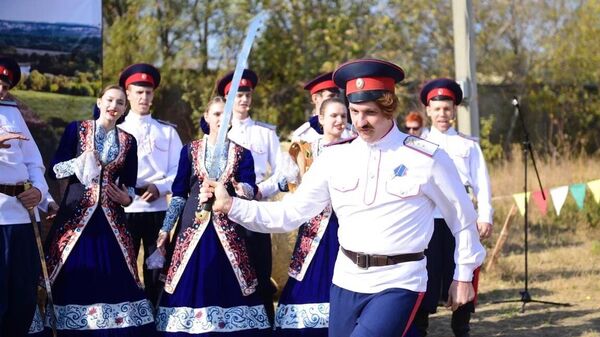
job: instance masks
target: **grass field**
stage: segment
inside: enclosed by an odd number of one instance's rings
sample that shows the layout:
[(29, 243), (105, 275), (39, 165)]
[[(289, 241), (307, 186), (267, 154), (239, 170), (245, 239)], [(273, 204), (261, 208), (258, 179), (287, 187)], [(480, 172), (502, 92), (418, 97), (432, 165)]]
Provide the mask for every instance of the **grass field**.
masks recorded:
[(71, 121), (91, 118), (93, 105), (95, 104), (97, 98), (89, 97), (75, 96), (43, 92), (14, 90), (10, 90), (13, 95), (27, 104), (31, 110), (37, 113), (42, 120), (47, 121), (54, 117), (59, 118), (67, 122)]

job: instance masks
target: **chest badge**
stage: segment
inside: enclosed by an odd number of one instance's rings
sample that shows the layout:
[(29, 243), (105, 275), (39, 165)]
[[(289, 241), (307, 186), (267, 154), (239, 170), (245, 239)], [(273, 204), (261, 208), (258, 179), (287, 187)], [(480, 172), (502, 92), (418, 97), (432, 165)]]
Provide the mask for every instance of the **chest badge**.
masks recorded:
[(407, 170), (406, 165), (405, 167), (402, 163), (401, 165), (394, 169), (394, 176), (396, 176), (400, 177), (405, 175)]

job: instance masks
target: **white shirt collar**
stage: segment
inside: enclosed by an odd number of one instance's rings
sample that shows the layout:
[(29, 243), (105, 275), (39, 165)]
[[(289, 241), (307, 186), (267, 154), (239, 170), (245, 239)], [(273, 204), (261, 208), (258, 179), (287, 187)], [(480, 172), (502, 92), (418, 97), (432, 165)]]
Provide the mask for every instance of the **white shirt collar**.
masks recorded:
[(371, 148), (373, 148), (381, 150), (385, 150), (395, 148), (399, 146), (399, 144), (403, 144), (404, 140), (407, 136), (407, 135), (401, 132), (398, 128), (395, 121), (392, 127), (389, 132), (380, 139), (372, 143), (368, 143), (363, 140), (360, 136), (356, 139), (360, 142)]
[(141, 115), (136, 113), (131, 110), (129, 110), (129, 111), (125, 118), (125, 121), (132, 122), (150, 122), (150, 121), (152, 118), (151, 114)]
[(241, 126), (242, 127), (246, 127), (250, 126), (254, 124), (254, 122), (251, 117), (248, 117), (244, 119), (240, 119), (232, 118), (232, 126), (237, 127)]

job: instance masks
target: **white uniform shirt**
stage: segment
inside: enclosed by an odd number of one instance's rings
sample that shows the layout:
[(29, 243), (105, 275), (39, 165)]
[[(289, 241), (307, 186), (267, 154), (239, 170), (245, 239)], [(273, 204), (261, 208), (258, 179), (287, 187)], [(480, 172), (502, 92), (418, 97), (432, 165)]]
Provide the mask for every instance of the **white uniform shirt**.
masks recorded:
[[(446, 151), (454, 163), (456, 167), (463, 185), (471, 187), (477, 200), (478, 222), (482, 222), (493, 223), (493, 209), (491, 203), (491, 193), (490, 182), (488, 173), (482, 151), (477, 141), (461, 134), (451, 127), (444, 134), (435, 128), (432, 128), (426, 139), (437, 144)], [(438, 211), (435, 216), (437, 218), (442, 218)]]
[[(309, 122), (305, 122), (292, 133), (292, 139), (291, 137), (292, 142), (303, 140), (309, 143), (314, 143), (323, 136), (313, 129)], [(346, 129), (342, 132), (341, 139), (349, 138), (355, 136), (351, 129), (351, 124), (347, 124)]]
[[(0, 184), (12, 185), (29, 180), (41, 193), (41, 200), (45, 200), (48, 194), (48, 187), (44, 177), (45, 170), (40, 152), (15, 102), (11, 101), (0, 101), (0, 134), (4, 134), (10, 132), (19, 132), (29, 139), (28, 141), (18, 140), (10, 140), (4, 144), (11, 144), (11, 148), (0, 148)], [(30, 223), (30, 219), (27, 211), (15, 196), (13, 197), (0, 193), (0, 225), (21, 224)], [(36, 209), (36, 218), (39, 222), (39, 216)]]
[[(330, 202), (339, 220), (339, 241), (341, 246), (351, 251), (369, 254), (393, 255), (420, 252), (425, 250), (433, 232), (433, 210), (436, 205), (441, 209), (456, 240), (455, 260), (457, 264), (453, 279), (471, 282), (473, 271), (483, 262), (485, 251), (479, 240), (476, 224), (476, 213), (448, 155), (433, 144), (402, 133), (394, 126), (390, 132), (376, 143), (370, 144), (359, 138), (348, 144), (337, 145), (327, 149), (313, 164), (294, 194), (280, 202), (259, 203), (235, 198), (229, 214), (230, 219), (252, 230), (267, 232), (283, 232), (290, 231), (317, 214)], [(421, 292), (425, 291), (427, 282), (426, 259), (386, 266), (361, 269), (340, 251), (334, 269), (333, 283), (340, 287), (359, 293), (375, 293), (391, 288), (401, 288)], [(406, 140), (412, 147), (403, 145)]]
[(232, 127), (228, 134), (228, 138), (243, 147), (251, 151), (253, 157), (257, 184), (264, 200), (279, 192), (277, 168), (281, 160), (280, 142), (275, 132), (275, 126), (260, 122), (254, 121), (249, 117), (243, 120), (232, 119)]
[(151, 202), (141, 201), (140, 196), (136, 196), (132, 204), (124, 209), (127, 213), (166, 211), (167, 207), (166, 195), (171, 192), (171, 187), (176, 174), (182, 143), (174, 127), (153, 118), (149, 115), (140, 115), (130, 111), (123, 122), (118, 127), (134, 136), (137, 143), (138, 165), (138, 171), (136, 187), (145, 187), (150, 184), (155, 184), (160, 194), (159, 198)]

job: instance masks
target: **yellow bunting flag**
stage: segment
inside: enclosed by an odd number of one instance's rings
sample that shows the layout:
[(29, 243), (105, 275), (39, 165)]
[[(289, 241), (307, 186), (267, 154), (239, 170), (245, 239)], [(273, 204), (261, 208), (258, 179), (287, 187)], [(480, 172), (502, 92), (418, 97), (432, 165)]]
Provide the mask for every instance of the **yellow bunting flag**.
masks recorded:
[(587, 183), (588, 188), (591, 190), (594, 199), (598, 204), (600, 201), (600, 179), (596, 179), (598, 180), (594, 180)]
[(531, 193), (532, 192), (527, 192), (527, 194), (525, 197), (525, 193), (519, 193), (513, 194), (513, 197), (518, 208), (520, 214), (523, 216), (525, 212), (525, 199), (529, 200)]

